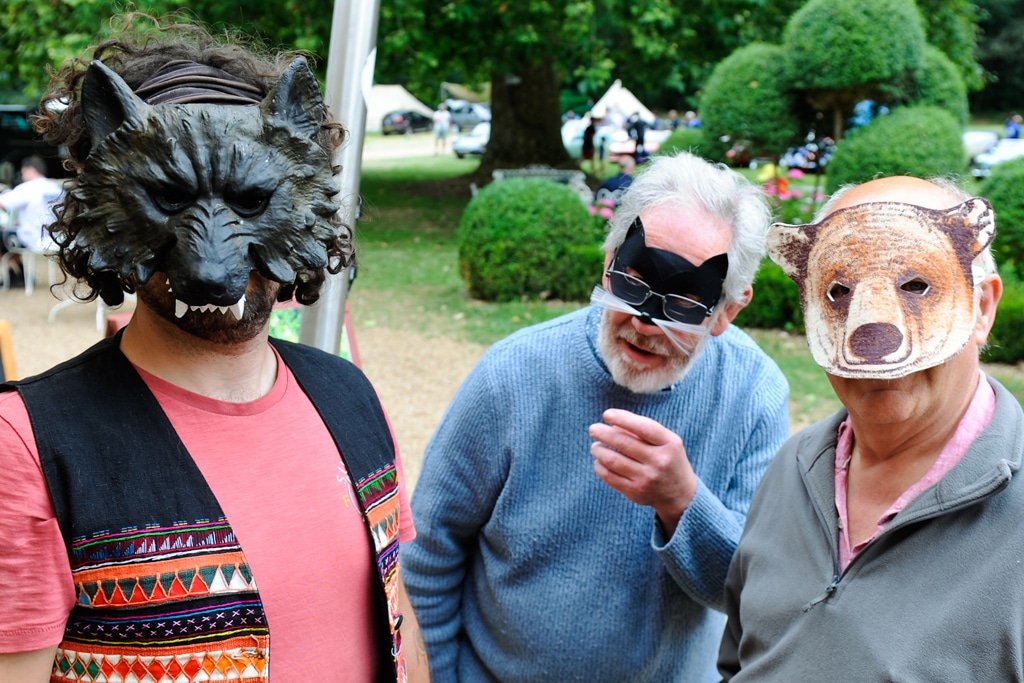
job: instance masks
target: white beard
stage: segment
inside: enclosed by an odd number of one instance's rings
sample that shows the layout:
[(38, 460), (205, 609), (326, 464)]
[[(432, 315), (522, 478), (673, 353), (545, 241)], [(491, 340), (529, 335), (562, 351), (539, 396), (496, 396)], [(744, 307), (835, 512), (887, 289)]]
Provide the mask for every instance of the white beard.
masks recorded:
[[(703, 351), (709, 336), (707, 332), (697, 335), (662, 327), (665, 336), (649, 336), (638, 333), (633, 327), (630, 319), (626, 319), (616, 331), (611, 322), (608, 308), (601, 312), (598, 340), (598, 351), (616, 383), (637, 393), (655, 393), (681, 380), (692, 367)], [(616, 346), (619, 339), (662, 357), (665, 361), (662, 367), (653, 369), (636, 363)], [(708, 324), (709, 329), (714, 323), (717, 313)]]

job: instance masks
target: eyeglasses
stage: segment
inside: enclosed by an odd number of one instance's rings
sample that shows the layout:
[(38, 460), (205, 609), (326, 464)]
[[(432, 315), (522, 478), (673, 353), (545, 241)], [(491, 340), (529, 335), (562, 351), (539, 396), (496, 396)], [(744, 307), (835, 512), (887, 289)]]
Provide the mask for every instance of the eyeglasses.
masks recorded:
[(709, 307), (702, 303), (684, 296), (672, 294), (665, 295), (652, 291), (648, 285), (641, 279), (624, 272), (616, 270), (608, 270), (605, 275), (609, 278), (611, 292), (628, 304), (635, 306), (643, 305), (652, 295), (662, 299), (662, 308), (665, 318), (672, 321), (689, 324), (701, 324), (705, 318), (710, 317), (716, 305)]

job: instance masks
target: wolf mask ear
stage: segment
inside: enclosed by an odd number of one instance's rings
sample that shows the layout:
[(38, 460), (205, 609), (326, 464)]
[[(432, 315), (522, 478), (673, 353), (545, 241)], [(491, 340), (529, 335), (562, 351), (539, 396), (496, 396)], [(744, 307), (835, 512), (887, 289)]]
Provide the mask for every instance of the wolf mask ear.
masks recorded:
[(137, 97), (119, 75), (98, 60), (94, 60), (87, 69), (82, 86), (82, 106), (85, 123), (94, 144), (98, 143), (127, 122), (138, 124), (141, 120), (140, 110), (148, 106)]
[(290, 64), (274, 87), (268, 94), (260, 106), (268, 117), (279, 120), (311, 138), (315, 138), (319, 132), (324, 118), (324, 110), (323, 99), (318, 82), (304, 58), (298, 57)]

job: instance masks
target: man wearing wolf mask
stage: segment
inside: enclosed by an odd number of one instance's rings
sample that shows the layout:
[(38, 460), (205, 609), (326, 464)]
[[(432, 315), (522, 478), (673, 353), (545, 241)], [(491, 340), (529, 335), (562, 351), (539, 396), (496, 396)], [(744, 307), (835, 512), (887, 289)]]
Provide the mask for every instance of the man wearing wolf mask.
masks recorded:
[(197, 27), (177, 25), (144, 39), (129, 32), (96, 48), (91, 64), (76, 59), (57, 75), (37, 126), (51, 143), (67, 147), (77, 180), (52, 229), (62, 265), (82, 295), (117, 305), (129, 291), (139, 295), (135, 314), (124, 331), (50, 371), (5, 387), (0, 396), (0, 469), (7, 479), (0, 514), (0, 681), (211, 680), (216, 676), (245, 681), (319, 680), (390, 681), (417, 678), (423, 652), (398, 568), (398, 545), (415, 537), (399, 460), (386, 417), (370, 384), (354, 366), (328, 353), (268, 339), (268, 321), (274, 301), (316, 302), (327, 272), (336, 273), (352, 261), (351, 230), (338, 218), (331, 153), (343, 140), (343, 128), (329, 121), (316, 79), (303, 58), (282, 54), (271, 59), (214, 39)]

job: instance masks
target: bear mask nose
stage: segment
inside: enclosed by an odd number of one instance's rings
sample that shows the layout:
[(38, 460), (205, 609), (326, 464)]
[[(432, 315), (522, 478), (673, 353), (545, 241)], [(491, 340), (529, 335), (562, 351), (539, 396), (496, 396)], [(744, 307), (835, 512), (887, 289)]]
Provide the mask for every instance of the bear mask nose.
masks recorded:
[(903, 335), (897, 326), (887, 323), (870, 323), (858, 327), (850, 337), (849, 346), (854, 355), (869, 363), (877, 363), (882, 361), (884, 357), (899, 349), (903, 341)]

